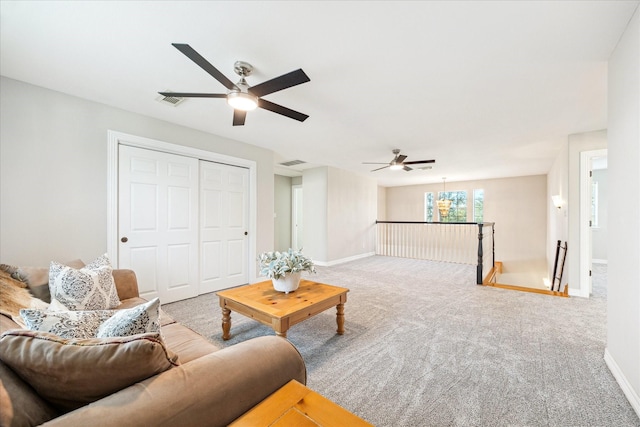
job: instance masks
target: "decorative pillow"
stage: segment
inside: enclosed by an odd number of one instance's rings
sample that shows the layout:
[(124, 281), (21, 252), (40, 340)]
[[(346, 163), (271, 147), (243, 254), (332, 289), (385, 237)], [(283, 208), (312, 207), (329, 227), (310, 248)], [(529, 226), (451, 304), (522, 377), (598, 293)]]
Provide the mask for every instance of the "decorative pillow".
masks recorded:
[(95, 338), (98, 330), (102, 323), (114, 315), (115, 310), (77, 311), (51, 311), (27, 309), (21, 309), (20, 314), (27, 329), (35, 331), (49, 332), (63, 338), (72, 339), (82, 339)]
[(112, 273), (112, 268), (108, 256), (105, 254), (95, 260), (79, 270), (56, 262), (51, 262), (49, 273), (49, 285), (51, 296), (51, 310), (63, 308), (69, 310), (102, 310), (116, 308), (120, 303)]
[(156, 298), (146, 303), (129, 309), (113, 310), (75, 311), (50, 311), (26, 309), (20, 310), (20, 314), (27, 329), (36, 331), (48, 332), (67, 339), (79, 339), (121, 337), (145, 333), (160, 333), (159, 313), (160, 305), (159, 299)]
[(160, 332), (160, 322), (159, 317), (160, 303), (157, 297), (147, 303), (128, 309), (115, 310), (115, 313), (97, 329), (96, 338), (119, 337), (145, 333)]
[(177, 357), (168, 352), (159, 334), (143, 334), (120, 338), (77, 340), (67, 340), (46, 332), (12, 330), (0, 335), (0, 360), (6, 364), (26, 382), (32, 386), (40, 396), (61, 411), (67, 412), (107, 396), (117, 391), (178, 365)]

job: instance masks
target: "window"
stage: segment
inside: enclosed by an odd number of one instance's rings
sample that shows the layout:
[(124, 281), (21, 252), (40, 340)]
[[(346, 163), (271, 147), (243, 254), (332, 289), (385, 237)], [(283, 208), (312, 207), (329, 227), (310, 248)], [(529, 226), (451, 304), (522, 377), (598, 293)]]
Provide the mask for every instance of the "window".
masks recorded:
[(454, 191), (452, 192), (438, 192), (438, 198), (440, 199), (444, 198), (452, 201), (448, 215), (445, 217), (440, 217), (441, 222), (467, 222), (467, 195), (466, 191)]
[(479, 223), (483, 223), (483, 215), (484, 193), (484, 189), (477, 189), (473, 191), (473, 212), (474, 222)]
[(425, 213), (425, 217), (424, 221), (427, 222), (433, 222), (434, 201), (434, 197), (433, 193), (429, 192), (428, 192), (426, 193), (425, 194), (425, 207), (424, 211)]

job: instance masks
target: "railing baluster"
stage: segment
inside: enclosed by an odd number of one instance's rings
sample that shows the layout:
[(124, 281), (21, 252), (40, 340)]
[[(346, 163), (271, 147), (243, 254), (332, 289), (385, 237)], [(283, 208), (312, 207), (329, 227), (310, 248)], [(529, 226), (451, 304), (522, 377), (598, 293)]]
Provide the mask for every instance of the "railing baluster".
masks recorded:
[(495, 224), (490, 222), (480, 223), (403, 222), (393, 221), (376, 221), (377, 226), (376, 233), (377, 238), (376, 247), (376, 254), (390, 256), (469, 264), (477, 266), (476, 280), (484, 280), (484, 276), (488, 275), (495, 264)]

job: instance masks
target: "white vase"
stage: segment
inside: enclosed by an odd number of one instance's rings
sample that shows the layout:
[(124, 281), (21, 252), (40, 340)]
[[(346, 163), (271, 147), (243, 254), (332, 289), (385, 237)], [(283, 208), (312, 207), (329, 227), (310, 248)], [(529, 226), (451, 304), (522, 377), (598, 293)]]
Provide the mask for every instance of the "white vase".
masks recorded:
[(298, 289), (301, 277), (301, 272), (296, 272), (294, 273), (288, 273), (279, 279), (273, 278), (272, 279), (273, 286), (276, 291), (284, 292), (287, 294), (292, 291)]

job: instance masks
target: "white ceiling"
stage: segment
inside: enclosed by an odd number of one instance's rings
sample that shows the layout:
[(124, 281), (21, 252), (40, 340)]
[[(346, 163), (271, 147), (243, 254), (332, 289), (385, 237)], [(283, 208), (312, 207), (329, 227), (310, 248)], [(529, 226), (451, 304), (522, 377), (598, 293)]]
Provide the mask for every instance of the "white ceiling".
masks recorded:
[[(449, 181), (546, 174), (568, 134), (607, 128), (607, 61), (639, 1), (502, 1), (491, 2), (399, 1), (229, 1), (102, 1), (0, 1), (0, 73), (8, 77), (273, 150), (277, 161), (304, 160), (312, 166), (327, 165), (377, 178), (380, 185), (389, 186)], [(158, 90), (224, 93), (225, 88), (172, 46), (171, 42), (189, 44), (231, 80), (238, 81), (232, 66), (237, 59), (252, 63), (256, 71), (247, 79), (251, 86), (301, 67), (312, 81), (264, 97), (310, 116), (303, 124), (262, 109), (248, 113), (245, 127), (232, 127), (232, 111), (222, 99), (189, 99), (176, 108), (156, 102)], [(361, 162), (389, 162), (396, 147), (411, 160), (437, 159), (431, 170), (368, 172), (375, 167)]]

